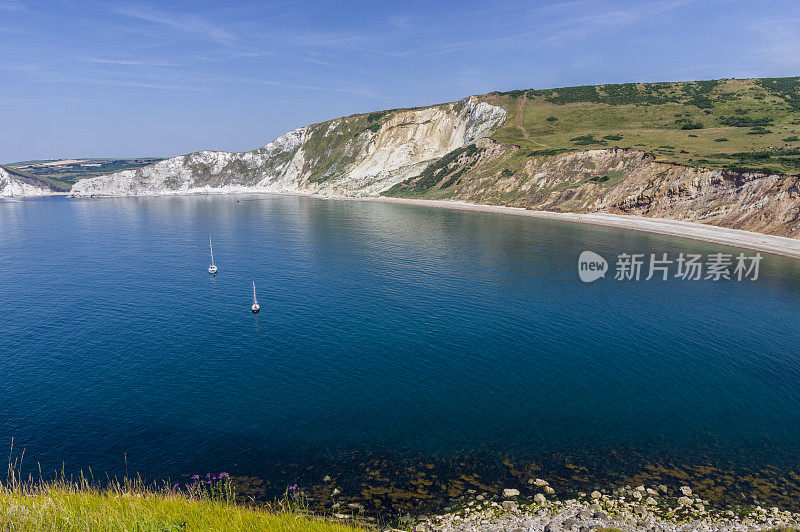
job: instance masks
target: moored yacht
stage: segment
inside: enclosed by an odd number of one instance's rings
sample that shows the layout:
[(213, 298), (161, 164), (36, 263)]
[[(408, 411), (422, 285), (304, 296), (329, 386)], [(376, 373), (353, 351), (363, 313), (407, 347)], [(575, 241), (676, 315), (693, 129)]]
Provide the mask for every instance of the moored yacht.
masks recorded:
[(255, 284), (253, 280), (253, 304), (251, 307), (251, 311), (254, 313), (258, 313), (260, 310), (260, 306), (258, 302), (257, 301), (256, 295)]
[(208, 272), (213, 275), (216, 274), (218, 269), (214, 262), (213, 253), (213, 248), (211, 240), (211, 235), (209, 235), (209, 242), (211, 258), (211, 263), (209, 267), (208, 268)]

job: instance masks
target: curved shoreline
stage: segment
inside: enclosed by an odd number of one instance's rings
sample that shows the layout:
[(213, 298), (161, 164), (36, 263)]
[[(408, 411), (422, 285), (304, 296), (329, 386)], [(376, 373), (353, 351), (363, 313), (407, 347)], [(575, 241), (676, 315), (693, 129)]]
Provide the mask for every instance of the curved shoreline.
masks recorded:
[(647, 232), (743, 248), (800, 259), (800, 239), (796, 239), (765, 234), (698, 223), (659, 218), (651, 218), (635, 215), (624, 215), (605, 213), (564, 213), (548, 211), (530, 210), (519, 207), (498, 206), (447, 200), (432, 200), (386, 197), (365, 197), (361, 198), (342, 198), (443, 208), (532, 217), (537, 218), (582, 223)]
[[(699, 223), (660, 218), (650, 218), (642, 216), (605, 213), (578, 213), (531, 210), (520, 207), (480, 204), (451, 200), (435, 200), (381, 196), (361, 196), (323, 195), (301, 191), (275, 191), (240, 188), (229, 190), (205, 190), (181, 191), (167, 194), (149, 195), (93, 196), (92, 199), (127, 197), (143, 197), (215, 195), (247, 195), (254, 194), (300, 196), (328, 199), (390, 203), (521, 216), (587, 224), (646, 232), (748, 249), (792, 258), (800, 259), (800, 239), (770, 235), (738, 229), (727, 228)], [(89, 199), (84, 197), (65, 194), (70, 199)]]

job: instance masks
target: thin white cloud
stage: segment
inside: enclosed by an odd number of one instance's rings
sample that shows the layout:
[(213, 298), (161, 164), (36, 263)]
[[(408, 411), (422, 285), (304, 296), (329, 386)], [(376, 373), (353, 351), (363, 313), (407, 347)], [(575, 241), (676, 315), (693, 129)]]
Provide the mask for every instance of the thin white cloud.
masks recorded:
[(165, 12), (142, 4), (125, 4), (112, 7), (111, 11), (117, 14), (148, 22), (175, 30), (179, 32), (222, 44), (230, 44), (236, 41), (236, 36), (215, 24), (204, 19), (197, 14), (182, 15)]
[(256, 85), (274, 86), (300, 90), (306, 90), (328, 92), (353, 94), (372, 98), (379, 96), (374, 90), (363, 88), (337, 87), (324, 85), (318, 85), (298, 83), (234, 76), (213, 76), (197, 74), (198, 79), (202, 79), (219, 82), (235, 82)]
[(26, 6), (22, 2), (18, 1), (10, 0), (0, 1), (0, 10), (5, 11), (19, 11), (24, 10)]
[(584, 39), (603, 31), (629, 26), (654, 17), (662, 15), (697, 2), (697, 0), (675, 0), (666, 2), (638, 3), (627, 8), (610, 8), (602, 3), (583, 0), (571, 1), (543, 6), (535, 9), (524, 16), (524, 20), (533, 20), (533, 24), (523, 23), (525, 30), (507, 33), (502, 36), (453, 42), (438, 46), (432, 53), (444, 54), (493, 45), (511, 45), (525, 42), (540, 45), (560, 45), (568, 41)]
[(139, 60), (128, 60), (90, 57), (88, 58), (79, 59), (78, 61), (83, 63), (116, 65), (123, 66), (147, 66), (170, 67), (180, 66), (180, 63), (159, 61)]
[(408, 16), (404, 16), (396, 15), (388, 18), (388, 23), (393, 27), (400, 30), (408, 30), (413, 28), (414, 26), (411, 22), (411, 18)]
[(93, 84), (96, 85), (119, 86), (140, 88), (175, 91), (186, 92), (209, 92), (213, 89), (206, 87), (202, 87), (195, 84), (188, 83), (184, 84), (149, 82), (145, 81), (126, 80), (117, 78), (91, 77), (83, 77), (79, 79), (68, 77), (54, 77), (48, 81), (59, 83)]
[(348, 48), (359, 47), (375, 43), (377, 36), (368, 33), (354, 32), (305, 32), (303, 33), (294, 33), (286, 36), (293, 44), (310, 48)]
[(789, 18), (761, 20), (750, 24), (749, 29), (754, 33), (753, 38), (748, 41), (749, 47), (749, 54), (752, 59), (764, 64), (795, 70), (800, 69), (800, 28), (800, 17), (793, 18)]

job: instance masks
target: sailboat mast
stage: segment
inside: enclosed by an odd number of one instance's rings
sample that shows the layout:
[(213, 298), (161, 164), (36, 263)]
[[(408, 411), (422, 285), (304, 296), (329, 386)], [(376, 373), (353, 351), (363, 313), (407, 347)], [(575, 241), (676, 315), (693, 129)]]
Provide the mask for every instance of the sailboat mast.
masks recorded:
[(253, 282), (253, 291), (254, 301), (254, 305), (257, 304), (256, 293), (254, 281)]
[(211, 257), (211, 264), (214, 265), (213, 252), (213, 248), (211, 240), (211, 234), (209, 237), (209, 241)]

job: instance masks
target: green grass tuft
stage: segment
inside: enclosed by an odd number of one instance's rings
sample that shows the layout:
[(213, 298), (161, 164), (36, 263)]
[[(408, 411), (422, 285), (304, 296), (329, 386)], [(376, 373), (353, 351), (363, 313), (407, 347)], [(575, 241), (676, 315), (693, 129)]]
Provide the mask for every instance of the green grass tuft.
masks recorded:
[(359, 529), (288, 512), (278, 512), (206, 500), (194, 500), (175, 494), (117, 488), (105, 490), (62, 484), (50, 484), (37, 488), (0, 490), (0, 530), (11, 530), (23, 532), (68, 531), (180, 531), (207, 530), (224, 531), (247, 530), (258, 531), (337, 532), (354, 531)]
[(296, 485), (287, 489), (283, 499), (265, 507), (251, 507), (237, 502), (231, 478), (227, 473), (201, 478), (197, 476), (185, 484), (145, 485), (140, 479), (110, 480), (101, 485), (81, 475), (77, 480), (65, 479), (63, 472), (53, 481), (22, 480), (18, 472), (20, 459), (10, 459), (6, 482), (0, 481), (0, 530), (20, 532), (147, 531), (238, 531), (319, 532), (354, 532), (364, 529), (309, 515), (304, 496)]

